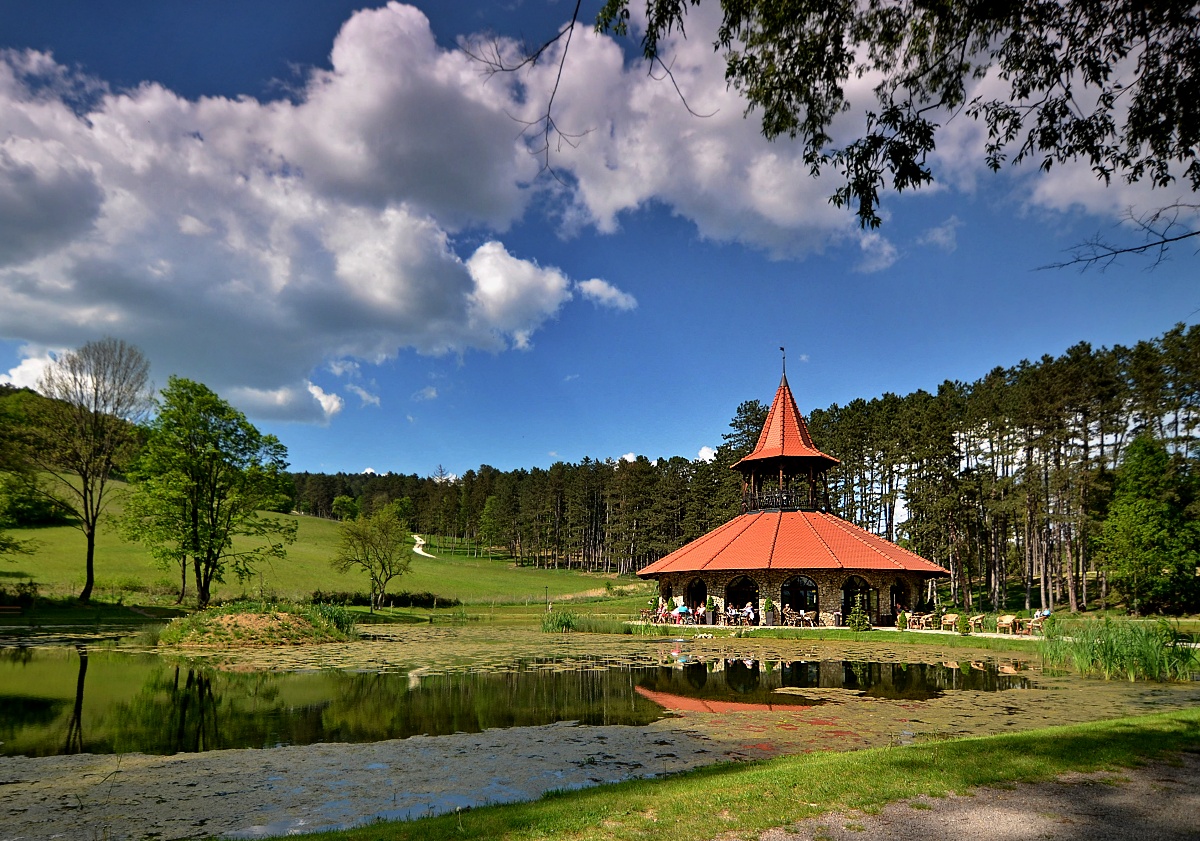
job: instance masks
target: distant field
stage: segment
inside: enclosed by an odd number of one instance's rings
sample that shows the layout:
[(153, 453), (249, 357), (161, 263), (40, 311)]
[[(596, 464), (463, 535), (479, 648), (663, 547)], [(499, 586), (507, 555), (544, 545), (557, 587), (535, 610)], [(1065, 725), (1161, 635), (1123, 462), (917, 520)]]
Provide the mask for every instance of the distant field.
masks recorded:
[[(536, 604), (574, 594), (603, 593), (607, 585), (620, 586), (632, 584), (636, 580), (576, 572), (519, 568), (508, 561), (437, 552), (437, 560), (415, 556), (410, 573), (390, 583), (389, 592), (428, 592), (474, 604)], [(319, 518), (292, 516), (298, 523), (297, 542), (288, 548), (288, 559), (263, 565), (254, 579), (239, 583), (234, 577), (213, 589), (217, 600), (244, 595), (294, 599), (308, 597), (314, 590), (368, 592), (369, 586), (365, 574), (337, 573), (328, 565), (337, 548), (337, 522)], [(102, 529), (97, 541), (95, 598), (130, 603), (171, 602), (177, 592), (179, 572), (158, 568), (144, 547), (126, 542), (111, 529)], [(35, 554), (0, 560), (0, 586), (31, 579), (37, 582), (43, 596), (71, 595), (83, 587), (84, 539), (78, 530), (65, 526), (52, 528), (12, 530), (13, 536), (37, 542)], [(195, 587), (189, 582), (189, 596)]]

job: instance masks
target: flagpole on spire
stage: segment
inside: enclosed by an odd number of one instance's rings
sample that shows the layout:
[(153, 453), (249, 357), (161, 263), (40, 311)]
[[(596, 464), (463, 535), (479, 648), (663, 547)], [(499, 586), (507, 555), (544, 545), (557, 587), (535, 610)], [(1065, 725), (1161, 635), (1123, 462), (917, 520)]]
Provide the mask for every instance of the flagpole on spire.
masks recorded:
[(780, 346), (779, 349), (781, 353), (782, 357), (782, 366), (783, 376), (786, 377), (786, 354), (784, 346)]

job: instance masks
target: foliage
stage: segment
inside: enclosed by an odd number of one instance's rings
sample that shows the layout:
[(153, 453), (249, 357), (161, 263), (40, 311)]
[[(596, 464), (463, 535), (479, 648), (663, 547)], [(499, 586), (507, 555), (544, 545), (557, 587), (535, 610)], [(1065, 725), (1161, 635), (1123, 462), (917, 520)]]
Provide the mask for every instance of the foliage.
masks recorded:
[(25, 610), (31, 609), (38, 602), (39, 590), (37, 583), (33, 581), (16, 582), (11, 593), (5, 585), (0, 585), (0, 605), (9, 606), (17, 606)]
[(286, 449), (274, 436), (261, 434), (242, 414), (202, 384), (173, 376), (162, 394), (146, 447), (129, 475), (135, 484), (126, 504), (121, 526), (127, 536), (148, 545), (154, 558), (165, 567), (181, 571), (181, 601), (190, 569), (195, 581), (197, 606), (204, 608), (210, 601), (212, 583), (223, 581), (228, 568), (242, 581), (251, 576), (260, 561), (287, 557), (284, 545), (295, 541), (295, 520), (263, 516), (260, 512), (275, 507), (285, 486)]
[(39, 486), (35, 477), (27, 473), (21, 472), (0, 475), (0, 526), (13, 527), (24, 527), (71, 524), (71, 517), (60, 505), (56, 504), (44, 489)]
[(371, 583), (372, 610), (379, 606), (390, 581), (408, 572), (413, 555), (412, 535), (393, 507), (386, 506), (373, 514), (343, 522), (339, 530), (340, 544), (337, 553), (331, 562), (334, 569), (341, 573), (357, 567), (368, 574)]
[[(852, 0), (720, 0), (722, 15), (714, 46), (724, 54), (727, 82), (747, 99), (749, 110), (760, 110), (763, 135), (799, 140), (812, 175), (834, 167), (843, 179), (830, 199), (839, 206), (855, 206), (863, 227), (879, 226), (879, 191), (918, 188), (935, 180), (927, 159), (935, 150), (938, 131), (954, 116), (964, 112), (987, 127), (984, 159), (992, 169), (1033, 159), (1044, 170), (1076, 159), (1086, 162), (1100, 180), (1148, 181), (1163, 188), (1180, 178), (1191, 192), (1200, 189), (1200, 115), (1194, 93), (1200, 68), (1200, 13), (1193, 4), (1109, 0), (1093, 3), (889, 3)], [(671, 58), (661, 54), (663, 39), (674, 30), (682, 31), (691, 3), (648, 0), (641, 48), (646, 60), (669, 66)], [(875, 79), (874, 103), (862, 110), (856, 139), (838, 148), (831, 124), (864, 103), (850, 101), (847, 85), (864, 77)], [(608, 0), (597, 17), (597, 30), (627, 34), (631, 0)], [(988, 76), (996, 92), (968, 99), (970, 83)]]
[(576, 613), (566, 610), (548, 611), (543, 617), (541, 624), (542, 631), (549, 633), (565, 633), (578, 630), (580, 622), (579, 617)]
[(854, 604), (850, 612), (846, 618), (846, 624), (849, 629), (857, 633), (871, 630), (871, 625), (870, 618), (863, 606), (862, 594), (856, 594)]
[(360, 512), (358, 502), (352, 497), (345, 495), (340, 495), (334, 498), (332, 505), (332, 512), (335, 519), (342, 520), (353, 520), (357, 518)]
[(1104, 564), (1113, 586), (1122, 592), (1135, 612), (1178, 612), (1195, 610), (1200, 604), (1200, 579), (1196, 575), (1200, 562), (1200, 499), (1198, 477), (1181, 458), (1172, 458), (1163, 444), (1142, 434), (1129, 445), (1124, 462), (1118, 471), (1114, 496), (1099, 538)]
[(45, 369), (38, 388), (49, 399), (32, 403), (28, 421), (25, 453), (33, 467), (48, 474), (54, 480), (47, 498), (73, 518), (85, 538), (85, 581), (78, 599), (88, 602), (95, 582), (94, 561), (97, 528), (105, 513), (114, 472), (121, 470), (136, 454), (140, 441), (136, 426), (150, 406), (149, 363), (138, 349), (118, 339), (105, 338), (60, 355)]
[(908, 629), (909, 623), (909, 615), (903, 611), (898, 611), (896, 615), (896, 626), (898, 631), (904, 631)]
[(965, 636), (970, 635), (972, 631), (970, 624), (969, 617), (965, 610), (958, 614), (956, 622), (956, 630), (960, 635)]
[[(430, 609), (462, 606), (463, 602), (456, 598), (443, 596), (428, 592), (414, 592), (402, 591), (388, 595), (385, 604), (380, 599), (380, 606), (409, 608), (414, 607)], [(371, 606), (371, 597), (369, 593), (353, 592), (334, 592), (314, 591), (311, 596), (311, 603), (326, 603), (342, 605)]]
[(1052, 666), (1072, 665), (1081, 675), (1101, 677), (1106, 680), (1116, 679), (1161, 681), (1189, 680), (1200, 667), (1200, 649), (1191, 646), (1189, 638), (1179, 632), (1178, 627), (1163, 619), (1151, 623), (1126, 620), (1115, 621), (1106, 617), (1100, 621), (1055, 623), (1047, 625), (1041, 651), (1045, 664)]

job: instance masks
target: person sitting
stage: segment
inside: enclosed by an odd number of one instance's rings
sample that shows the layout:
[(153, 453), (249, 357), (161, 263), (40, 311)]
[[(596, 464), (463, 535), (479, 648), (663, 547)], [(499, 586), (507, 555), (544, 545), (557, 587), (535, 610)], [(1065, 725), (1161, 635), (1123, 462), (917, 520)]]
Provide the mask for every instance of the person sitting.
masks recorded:
[(697, 625), (705, 624), (705, 620), (706, 604), (700, 603), (695, 610), (695, 621)]

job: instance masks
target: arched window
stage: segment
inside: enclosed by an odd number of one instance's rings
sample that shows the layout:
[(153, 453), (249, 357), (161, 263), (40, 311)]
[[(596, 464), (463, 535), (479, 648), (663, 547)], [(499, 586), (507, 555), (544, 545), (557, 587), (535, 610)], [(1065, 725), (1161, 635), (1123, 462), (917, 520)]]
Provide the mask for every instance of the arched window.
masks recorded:
[(706, 582), (699, 578), (695, 578), (690, 581), (685, 589), (685, 604), (693, 609), (706, 604), (708, 595)]
[(816, 583), (811, 579), (805, 576), (796, 576), (784, 581), (781, 590), (781, 604), (797, 611), (818, 612), (818, 589)]
[(747, 576), (740, 576), (727, 586), (725, 597), (726, 605), (741, 609), (749, 602), (757, 612), (758, 608), (759, 590), (758, 584)]
[(844, 584), (842, 588), (843, 597), (842, 618), (844, 622), (854, 608), (857, 597), (861, 597), (862, 608), (869, 616), (875, 616), (878, 608), (878, 595), (865, 580), (857, 576), (851, 576)]

